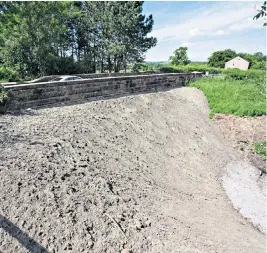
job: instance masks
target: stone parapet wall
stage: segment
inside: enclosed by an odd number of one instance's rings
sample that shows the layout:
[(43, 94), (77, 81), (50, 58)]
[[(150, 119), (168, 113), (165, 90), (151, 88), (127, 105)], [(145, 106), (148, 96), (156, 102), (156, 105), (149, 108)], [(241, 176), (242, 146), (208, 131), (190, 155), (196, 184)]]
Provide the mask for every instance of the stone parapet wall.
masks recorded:
[(112, 77), (95, 78), (82, 80), (77, 80), (65, 82), (47, 82), (27, 84), (4, 86), (9, 91), (10, 97), (8, 104), (8, 110), (15, 110), (28, 108), (32, 108), (54, 104), (71, 102), (76, 103), (86, 100), (90, 100), (103, 99), (108, 97), (112, 97), (132, 94), (150, 92), (154, 92), (171, 88), (180, 87), (184, 86), (186, 80), (193, 78), (197, 78), (201, 76), (201, 74), (191, 74), (193, 73), (185, 74), (170, 73), (166, 74), (153, 74)]

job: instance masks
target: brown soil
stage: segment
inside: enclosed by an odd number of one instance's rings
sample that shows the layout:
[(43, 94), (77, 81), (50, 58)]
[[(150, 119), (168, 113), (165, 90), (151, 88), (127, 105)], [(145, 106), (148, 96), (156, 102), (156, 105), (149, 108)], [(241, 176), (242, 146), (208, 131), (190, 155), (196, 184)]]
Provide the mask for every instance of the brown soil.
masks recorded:
[[(233, 207), (222, 186), (221, 178), (227, 168), (228, 175), (224, 180), (226, 187), (236, 181), (234, 189), (230, 188), (227, 194), (235, 199), (239, 184), (249, 180), (252, 191), (244, 191), (244, 196), (251, 195), (254, 201), (253, 193), (265, 188), (255, 188), (254, 180), (257, 176), (254, 171), (241, 181), (238, 173), (231, 178), (232, 167), (243, 168), (243, 164), (238, 162), (239, 158), (212, 121), (208, 118), (209, 110), (205, 97), (201, 91), (193, 88), (181, 88), (165, 92), (133, 96), (62, 107), (23, 111), (19, 114), (9, 114), (0, 117), (0, 252), (9, 253), (58, 253), (103, 252), (116, 253), (128, 248), (134, 253), (163, 253), (167, 252), (198, 253), (262, 253), (266, 251), (265, 236), (237, 211)], [(248, 205), (248, 217), (256, 216), (255, 223), (265, 223), (264, 213), (259, 216), (252, 205)], [(257, 208), (263, 210), (264, 193), (259, 192), (257, 199)], [(236, 207), (242, 207), (243, 199)]]
[(263, 142), (266, 138), (266, 116), (252, 117), (239, 117), (231, 115), (216, 114), (212, 120), (218, 125), (224, 136), (231, 144), (235, 150), (252, 163), (252, 165), (264, 172), (266, 172), (266, 160), (255, 152), (255, 142)]

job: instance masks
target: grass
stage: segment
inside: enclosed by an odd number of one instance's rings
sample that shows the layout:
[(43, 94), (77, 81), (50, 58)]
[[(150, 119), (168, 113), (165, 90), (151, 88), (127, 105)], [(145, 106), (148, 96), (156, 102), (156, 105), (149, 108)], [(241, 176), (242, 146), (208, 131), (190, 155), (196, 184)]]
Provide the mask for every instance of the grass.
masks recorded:
[(251, 80), (234, 80), (214, 78), (202, 78), (190, 83), (189, 82), (189, 86), (198, 88), (203, 91), (206, 96), (211, 110), (210, 117), (212, 118), (215, 113), (232, 114), (239, 116), (258, 116), (266, 114), (266, 98), (262, 92), (260, 87)]
[(257, 142), (255, 142), (255, 149), (256, 153), (266, 160), (266, 141), (265, 141), (261, 143)]

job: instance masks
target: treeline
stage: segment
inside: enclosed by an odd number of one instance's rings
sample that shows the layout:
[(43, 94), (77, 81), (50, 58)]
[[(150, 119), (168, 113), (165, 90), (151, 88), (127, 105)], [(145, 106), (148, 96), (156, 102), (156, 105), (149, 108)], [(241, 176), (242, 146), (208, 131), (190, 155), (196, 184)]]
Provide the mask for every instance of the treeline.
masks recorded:
[[(169, 62), (149, 62), (138, 64), (134, 66), (138, 71), (152, 71), (168, 73), (183, 73), (196, 71), (203, 72), (208, 72), (211, 74), (220, 74), (225, 73), (224, 67), (226, 62), (238, 56), (241, 57), (249, 62), (249, 68), (251, 71), (256, 70), (252, 73), (258, 73), (261, 77), (266, 71), (266, 56), (261, 52), (257, 52), (252, 54), (246, 53), (236, 53), (234, 50), (228, 49), (220, 51), (216, 51), (212, 53), (207, 62), (191, 62), (187, 54), (188, 47), (179, 47), (174, 51), (173, 55), (169, 57)], [(241, 74), (243, 79), (242, 71), (236, 71), (237, 75)]]
[[(247, 53), (241, 53), (243, 52), (238, 53), (233, 50), (229, 49), (218, 51), (213, 52), (209, 58), (208, 59), (207, 65), (208, 67), (219, 68), (223, 68), (225, 67), (225, 63), (233, 59), (238, 56), (248, 61), (249, 63), (249, 68), (254, 69), (258, 69), (265, 70), (266, 68), (266, 55), (265, 55), (261, 52), (257, 52), (253, 54)], [(170, 63), (171, 65), (176, 66), (186, 66), (190, 64), (191, 62), (189, 58), (188, 57), (187, 52), (188, 48), (186, 47), (180, 47), (174, 51), (174, 55), (169, 57)], [(192, 66), (203, 66), (203, 64), (193, 63)]]
[(243, 52), (238, 53), (233, 50), (229, 49), (225, 49), (227, 50), (217, 51), (212, 53), (208, 60), (208, 65), (212, 67), (220, 68), (224, 68), (226, 62), (238, 56), (248, 61), (249, 63), (249, 68), (254, 69), (260, 69), (265, 70), (266, 68), (266, 55), (265, 55), (261, 52), (257, 52), (253, 54), (245, 53), (241, 53)]
[(92, 2), (85, 1), (71, 2), (30, 2), (0, 2), (0, 66), (2, 66), (2, 72), (8, 68), (19, 73), (20, 77), (24, 78), (28, 76), (33, 77), (45, 75), (60, 74), (90, 73), (107, 71), (112, 72), (118, 72), (126, 69), (129, 63), (133, 64), (144, 61), (144, 54), (147, 50), (156, 45), (156, 38), (147, 36), (152, 30), (154, 21), (152, 15), (146, 16), (142, 14), (142, 8), (143, 2), (139, 1), (132, 1), (116, 2), (110, 1), (100, 2), (96, 1)]

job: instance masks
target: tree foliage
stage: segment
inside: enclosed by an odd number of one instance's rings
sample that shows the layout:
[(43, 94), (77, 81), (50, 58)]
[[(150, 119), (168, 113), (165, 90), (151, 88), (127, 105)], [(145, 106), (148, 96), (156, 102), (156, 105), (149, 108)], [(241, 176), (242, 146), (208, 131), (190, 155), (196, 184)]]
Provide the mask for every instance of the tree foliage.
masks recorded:
[(29, 1), (25, 2), (1, 2), (0, 7), (0, 63), (19, 72), (22, 77), (58, 74), (89, 73), (99, 71), (117, 72), (123, 69), (126, 70), (127, 64), (131, 63), (142, 62), (144, 58), (144, 54), (147, 50), (156, 45), (156, 39), (148, 36), (152, 29), (154, 21), (152, 15), (146, 16), (142, 14), (142, 8), (143, 2), (139, 1), (135, 1), (113, 2), (109, 1), (103, 2), (96, 1), (58, 2), (36, 2)]
[(188, 48), (186, 47), (180, 47), (174, 51), (174, 56), (170, 56), (169, 60), (170, 60), (172, 65), (186, 65), (190, 63), (190, 60), (188, 59), (187, 52)]
[(213, 52), (211, 56), (208, 59), (208, 65), (212, 67), (223, 68), (224, 68), (226, 62), (236, 57), (237, 56), (236, 52), (230, 49), (227, 49), (225, 50)]
[[(264, 17), (266, 21), (267, 12), (266, 11), (266, 1), (264, 1), (263, 5), (262, 5), (260, 10), (257, 10), (258, 12), (254, 17), (253, 19), (257, 19), (256, 20), (260, 18)], [(262, 25), (265, 26), (267, 25), (267, 22), (266, 22)]]

